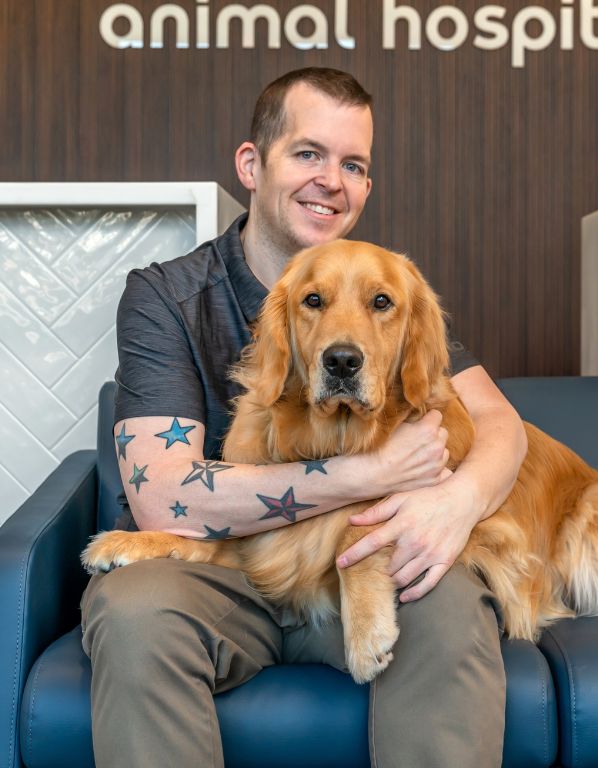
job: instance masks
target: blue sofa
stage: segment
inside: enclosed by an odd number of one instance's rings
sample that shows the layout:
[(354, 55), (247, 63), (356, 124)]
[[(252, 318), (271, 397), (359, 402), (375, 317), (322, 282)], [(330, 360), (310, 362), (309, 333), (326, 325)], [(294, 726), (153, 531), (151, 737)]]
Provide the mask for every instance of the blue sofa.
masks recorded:
[[(69, 456), (0, 530), (0, 768), (93, 768), (90, 711), (90, 665), (80, 646), (79, 601), (87, 580), (78, 558), (89, 536), (99, 529), (111, 529), (118, 510), (115, 499), (121, 487), (111, 432), (114, 384), (106, 384), (100, 395), (97, 451), (81, 451)], [(319, 664), (267, 668), (244, 686), (216, 697), (227, 768), (365, 768), (369, 765), (367, 739), (368, 689), (335, 670)], [(598, 617), (560, 622), (544, 634), (538, 646), (522, 641), (503, 641), (502, 647), (507, 676), (506, 734), (503, 761), (504, 768), (590, 768), (598, 765)], [(588, 461), (598, 467), (598, 377), (507, 379), (498, 383), (523, 416), (577, 450)]]

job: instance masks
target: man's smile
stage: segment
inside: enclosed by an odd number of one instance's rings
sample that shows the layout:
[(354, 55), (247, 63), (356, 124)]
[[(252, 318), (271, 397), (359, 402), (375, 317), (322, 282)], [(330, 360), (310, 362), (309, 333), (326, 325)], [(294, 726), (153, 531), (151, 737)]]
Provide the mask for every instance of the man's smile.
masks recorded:
[(301, 205), (309, 210), (321, 215), (331, 216), (339, 212), (332, 207), (328, 206), (318, 203), (306, 201), (299, 201)]

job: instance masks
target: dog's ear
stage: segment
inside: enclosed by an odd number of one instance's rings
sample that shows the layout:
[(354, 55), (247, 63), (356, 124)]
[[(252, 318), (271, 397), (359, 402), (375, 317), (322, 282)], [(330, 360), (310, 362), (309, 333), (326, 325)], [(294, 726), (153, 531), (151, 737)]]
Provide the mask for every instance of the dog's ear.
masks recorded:
[(245, 351), (240, 365), (232, 376), (247, 389), (252, 391), (256, 403), (265, 407), (270, 407), (280, 398), (289, 372), (291, 355), (289, 337), (287, 304), (288, 296), (287, 281), (283, 278), (277, 282), (265, 300), (256, 323), (253, 342)]
[(403, 347), (400, 373), (404, 397), (415, 409), (422, 409), (432, 393), (435, 385), (448, 367), (449, 362), (444, 317), (436, 296), (414, 264), (407, 260), (405, 264), (409, 274), (408, 282), (411, 304)]

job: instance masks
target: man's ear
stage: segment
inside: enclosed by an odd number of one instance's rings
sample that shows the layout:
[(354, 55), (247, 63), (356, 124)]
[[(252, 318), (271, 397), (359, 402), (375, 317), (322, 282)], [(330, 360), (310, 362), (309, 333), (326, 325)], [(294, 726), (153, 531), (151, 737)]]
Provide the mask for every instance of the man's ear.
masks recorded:
[(238, 177), (243, 186), (250, 191), (254, 191), (256, 187), (255, 178), (255, 173), (260, 161), (258, 149), (252, 142), (246, 141), (241, 144), (236, 151), (235, 156), (235, 165)]

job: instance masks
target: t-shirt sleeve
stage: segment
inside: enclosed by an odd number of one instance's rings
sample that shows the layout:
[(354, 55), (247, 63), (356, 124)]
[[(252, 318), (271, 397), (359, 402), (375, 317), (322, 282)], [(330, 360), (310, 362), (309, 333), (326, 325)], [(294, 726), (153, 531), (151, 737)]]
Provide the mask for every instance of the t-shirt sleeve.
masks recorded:
[(453, 376), (469, 368), (480, 365), (479, 361), (475, 358), (463, 344), (452, 337), (450, 323), (447, 332), (448, 348), (449, 354), (450, 376)]
[(150, 269), (135, 270), (128, 275), (126, 287), (118, 307), (117, 318), (117, 337), (119, 366), (115, 375), (117, 386), (114, 421), (141, 416), (178, 416), (196, 420), (205, 424), (205, 396), (198, 370), (193, 359), (191, 344), (177, 305), (162, 276)]

